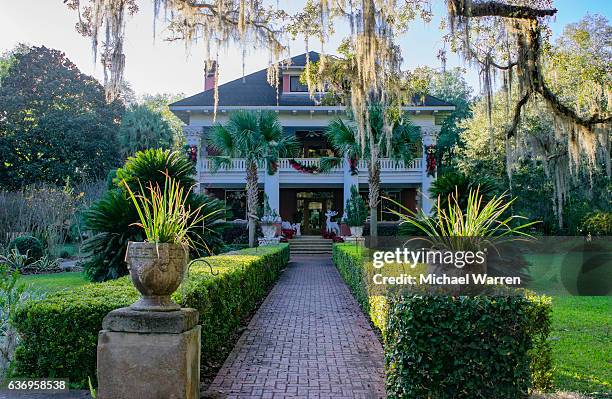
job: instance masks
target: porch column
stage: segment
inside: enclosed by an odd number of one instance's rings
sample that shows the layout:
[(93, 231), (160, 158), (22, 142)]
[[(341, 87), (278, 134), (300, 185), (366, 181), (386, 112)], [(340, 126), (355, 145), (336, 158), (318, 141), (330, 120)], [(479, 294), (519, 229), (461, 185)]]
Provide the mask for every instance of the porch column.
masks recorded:
[(268, 174), (267, 167), (264, 173), (264, 191), (268, 198), (268, 201), (271, 209), (276, 211), (280, 216), (280, 206), (279, 208), (280, 201), (280, 197), (279, 178), (279, 174), (278, 170), (272, 175)]
[(423, 151), (421, 189), (421, 208), (425, 214), (429, 214), (432, 208), (435, 206), (436, 200), (435, 198), (430, 198), (429, 191), (432, 183), (437, 177), (437, 169), (432, 172), (428, 172), (427, 167), (427, 146), (436, 144), (438, 135), (442, 126), (434, 126), (422, 128)]
[[(186, 144), (191, 148), (195, 145), (197, 159), (196, 164), (196, 177), (195, 175), (196, 184), (193, 190), (196, 194), (200, 192), (200, 175), (203, 168), (203, 164), (205, 155), (205, 149), (201, 148), (202, 146), (202, 138), (203, 128), (199, 126), (185, 125), (187, 126), (183, 126), (183, 132), (185, 136), (186, 140)], [(187, 155), (185, 156), (189, 156), (189, 149)]]
[(358, 186), (359, 182), (358, 175), (351, 175), (350, 162), (349, 158), (346, 156), (344, 157), (343, 166), (343, 210), (347, 202), (350, 198), (351, 194), (351, 186)]

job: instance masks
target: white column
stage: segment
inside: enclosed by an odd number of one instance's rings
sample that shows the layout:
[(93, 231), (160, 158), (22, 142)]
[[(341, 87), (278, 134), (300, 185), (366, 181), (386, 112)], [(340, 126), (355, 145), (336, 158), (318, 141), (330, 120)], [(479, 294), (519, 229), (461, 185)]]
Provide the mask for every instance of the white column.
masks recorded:
[(195, 126), (187, 125), (183, 126), (183, 130), (186, 140), (186, 144), (189, 146), (195, 145), (197, 148), (196, 177), (195, 175), (196, 185), (193, 190), (196, 194), (200, 192), (200, 177), (203, 164), (205, 152), (202, 146), (202, 137), (203, 129), (199, 126)]
[(436, 145), (438, 133), (440, 132), (441, 126), (422, 127), (423, 154), (422, 169), (421, 196), (421, 208), (425, 214), (429, 214), (432, 208), (435, 206), (436, 200), (435, 198), (430, 198), (429, 192), (432, 182), (437, 178), (437, 168), (433, 175), (428, 174), (427, 167), (427, 154), (426, 149), (428, 145)]
[(264, 172), (264, 191), (268, 198), (268, 202), (271, 209), (280, 215), (280, 197), (279, 178), (279, 174), (278, 169), (273, 175), (269, 175), (267, 169)]
[[(350, 198), (351, 194), (351, 187), (356, 185), (358, 189), (359, 182), (358, 175), (352, 175), (350, 168), (350, 162), (349, 158), (345, 155), (343, 163), (343, 208), (345, 207), (346, 203)], [(357, 172), (363, 172), (362, 170)]]

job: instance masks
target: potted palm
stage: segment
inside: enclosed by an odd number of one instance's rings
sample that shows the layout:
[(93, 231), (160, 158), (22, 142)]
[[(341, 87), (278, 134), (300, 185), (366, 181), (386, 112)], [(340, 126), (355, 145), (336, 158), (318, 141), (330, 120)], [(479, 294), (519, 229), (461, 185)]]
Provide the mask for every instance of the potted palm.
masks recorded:
[(363, 227), (367, 218), (368, 212), (363, 198), (360, 196), (356, 186), (351, 186), (351, 196), (346, 205), (346, 224), (349, 226), (352, 236), (361, 237), (363, 233)]
[(186, 273), (190, 248), (194, 244), (189, 235), (194, 228), (201, 226), (204, 219), (210, 215), (201, 215), (202, 206), (192, 210), (187, 204), (187, 199), (191, 190), (185, 190), (177, 181), (166, 174), (164, 187), (151, 183), (144, 189), (140, 188), (140, 193), (134, 193), (125, 181), (123, 182), (136, 208), (140, 221), (133, 224), (142, 228), (146, 238), (144, 242), (129, 242), (126, 253), (126, 260), (132, 282), (141, 294), (141, 298), (129, 308), (142, 311), (171, 311), (180, 310), (180, 306), (171, 300), (170, 296), (177, 290)]

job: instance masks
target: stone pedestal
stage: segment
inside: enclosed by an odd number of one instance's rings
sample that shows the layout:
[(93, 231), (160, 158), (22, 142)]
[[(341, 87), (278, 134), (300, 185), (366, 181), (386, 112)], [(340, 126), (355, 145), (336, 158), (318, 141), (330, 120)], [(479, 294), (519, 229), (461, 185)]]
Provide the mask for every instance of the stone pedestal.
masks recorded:
[(151, 312), (135, 311), (129, 308), (122, 308), (108, 313), (103, 322), (103, 330), (99, 332), (97, 353), (98, 399), (195, 399), (199, 398), (200, 356), (201, 328), (198, 324), (198, 312), (194, 309), (185, 309), (169, 312)]

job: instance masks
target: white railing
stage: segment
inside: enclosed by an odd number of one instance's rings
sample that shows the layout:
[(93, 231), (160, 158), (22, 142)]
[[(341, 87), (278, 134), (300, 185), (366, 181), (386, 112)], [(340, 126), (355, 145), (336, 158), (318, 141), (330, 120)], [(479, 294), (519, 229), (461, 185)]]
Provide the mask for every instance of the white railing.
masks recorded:
[[(403, 162), (385, 158), (380, 160), (381, 168), (381, 172), (408, 171), (414, 171), (421, 170), (423, 165), (423, 158), (415, 158), (407, 167)], [(219, 172), (226, 171), (233, 171), (240, 172), (246, 170), (246, 163), (245, 159), (239, 158), (231, 159), (231, 167), (227, 167), (223, 166), (219, 168)], [(279, 160), (279, 172), (297, 172), (291, 165), (288, 158), (283, 158)], [(320, 159), (316, 158), (297, 158), (294, 160), (305, 166), (320, 166)], [(213, 162), (208, 159), (204, 159), (202, 167), (202, 171), (209, 172), (213, 170)], [(359, 160), (357, 167), (360, 172), (367, 173), (367, 164), (365, 160)], [(343, 166), (339, 165), (331, 169), (331, 172), (343, 171)], [(258, 167), (263, 167), (263, 164)]]
[[(317, 168), (320, 164), (320, 158), (295, 158), (295, 161), (299, 162), (301, 165), (309, 167), (316, 166)], [(288, 158), (281, 158), (279, 161), (279, 171), (282, 172), (288, 171), (290, 172), (295, 170), (291, 165)], [(342, 163), (331, 169), (331, 171), (342, 171), (343, 169)]]
[[(231, 168), (228, 164), (227, 166), (224, 165), (218, 168), (219, 171), (229, 170), (234, 171), (246, 171), (246, 160), (241, 158), (235, 158), (231, 160)], [(205, 159), (203, 163), (203, 170), (208, 171), (214, 170), (214, 165), (213, 161), (209, 159)]]

